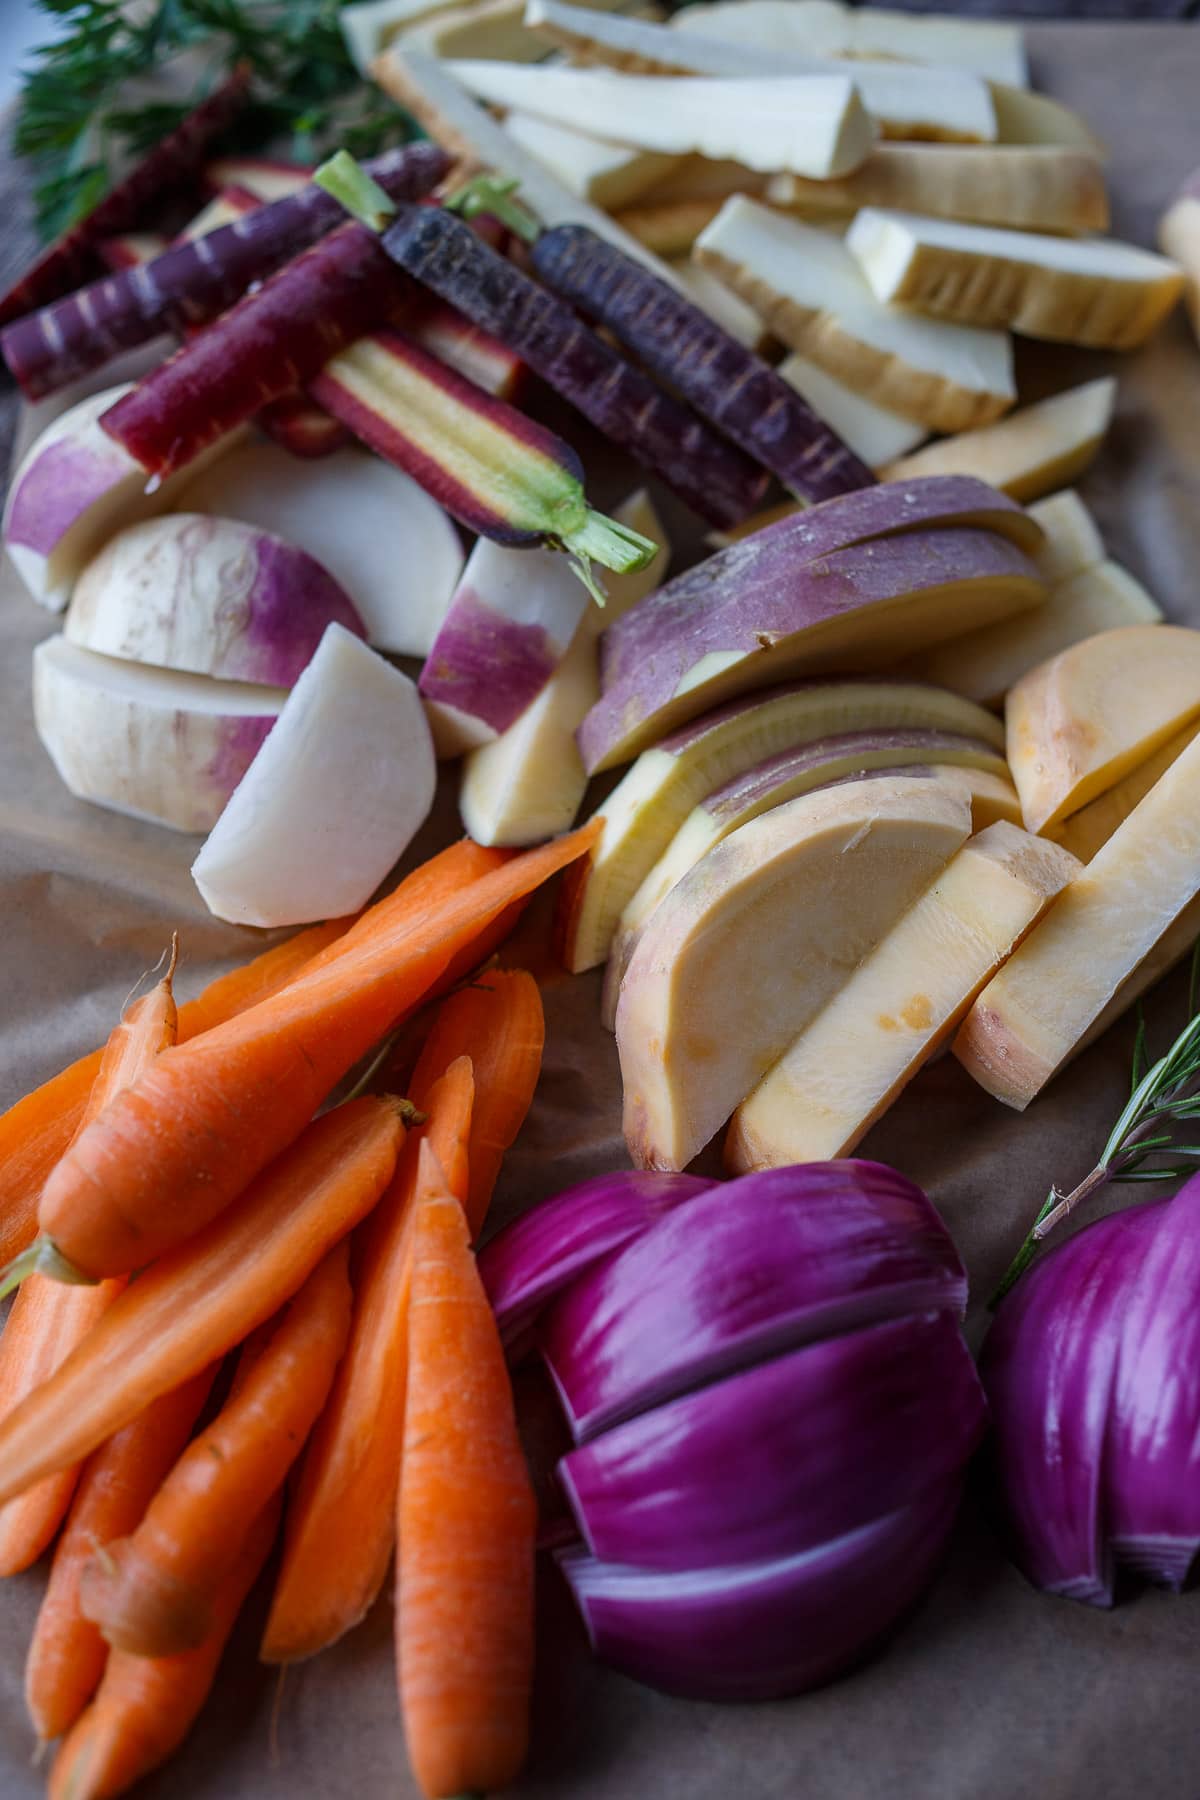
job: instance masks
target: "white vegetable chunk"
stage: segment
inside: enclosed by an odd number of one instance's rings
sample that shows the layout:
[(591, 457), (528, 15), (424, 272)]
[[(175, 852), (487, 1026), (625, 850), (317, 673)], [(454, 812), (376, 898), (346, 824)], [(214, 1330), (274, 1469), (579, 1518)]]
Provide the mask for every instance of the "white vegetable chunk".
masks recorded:
[(1160, 221), (1158, 237), (1161, 250), (1183, 268), (1186, 278), (1185, 296), (1189, 314), (1196, 334), (1200, 338), (1200, 172), (1192, 176)]
[(692, 255), (752, 306), (783, 342), (855, 391), (931, 430), (958, 432), (991, 421), (1007, 410), (1015, 399), (1011, 344), (1006, 334), (929, 320), (880, 303), (840, 239), (739, 196), (731, 198), (698, 238)]
[(368, 452), (348, 447), (315, 461), (300, 460), (274, 444), (246, 444), (190, 482), (178, 495), (179, 508), (242, 520), (298, 545), (327, 569), (352, 600), (362, 618), (371, 644), (396, 654), (426, 657), (443, 619), (463, 567), (463, 546), (453, 522), (412, 478)]
[(364, 904), (406, 848), (432, 807), (436, 767), (428, 728), (414, 684), (345, 630), (334, 624), (289, 696), (276, 724), (229, 801), (191, 869), (198, 888), (212, 913), (234, 922), (262, 926), (296, 924), (350, 913)]
[(856, 216), (846, 236), (846, 246), (859, 263), (876, 297), (886, 303), (913, 307), (938, 318), (981, 327), (1005, 327), (1028, 336), (1098, 348), (1131, 349), (1143, 343), (1178, 303), (1185, 279), (1177, 263), (1116, 240), (1072, 239), (949, 221), (911, 213), (864, 207)]
[(1092, 514), (1074, 489), (1066, 489), (1028, 505), (1027, 511), (1045, 533), (1044, 543), (1033, 556), (1039, 571), (1052, 588), (1069, 577), (1095, 566), (1105, 560), (1104, 543)]
[[(1046, 836), (1067, 849), (1083, 863), (1089, 862), (1200, 732), (1200, 720), (1194, 720), (1169, 739), (1154, 753), (1134, 767), (1112, 787), (1059, 823), (1047, 829)], [(1200, 936), (1200, 927), (1193, 935)]]
[(67, 787), (79, 798), (186, 832), (204, 832), (212, 827), (275, 723), (288, 695), (282, 689), (179, 673), (95, 654), (55, 636), (36, 646), (33, 658), (34, 717), (39, 736)]
[(1117, 383), (1114, 377), (1103, 377), (1022, 408), (993, 424), (926, 446), (889, 464), (884, 471), (885, 480), (898, 480), (934, 474), (972, 474), (1022, 501), (1035, 499), (1076, 479), (1093, 461), (1109, 428), (1116, 400)]
[(680, 164), (680, 157), (632, 148), (515, 111), (506, 118), (505, 127), (513, 138), (542, 162), (572, 193), (611, 210), (628, 205)]
[(355, 4), (344, 6), (338, 14), (338, 22), (348, 49), (361, 75), (369, 76), (371, 63), (396, 36), (425, 18), (449, 8), (454, 0), (360, 0)]
[(778, 373), (801, 394), (834, 431), (868, 467), (877, 470), (915, 448), (926, 436), (924, 426), (876, 404), (867, 394), (858, 393), (806, 358), (794, 353), (780, 363)]

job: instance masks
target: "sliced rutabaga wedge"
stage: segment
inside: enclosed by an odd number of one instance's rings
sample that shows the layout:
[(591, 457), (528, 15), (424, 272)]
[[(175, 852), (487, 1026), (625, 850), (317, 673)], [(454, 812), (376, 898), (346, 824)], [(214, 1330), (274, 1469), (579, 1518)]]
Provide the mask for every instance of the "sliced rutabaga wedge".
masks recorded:
[(1058, 146), (968, 146), (883, 143), (853, 173), (842, 178), (817, 182), (785, 173), (772, 177), (766, 188), (769, 203), (809, 217), (850, 216), (863, 206), (885, 207), (980, 224), (1063, 234), (1108, 229), (1109, 207), (1102, 165), (1097, 155)]
[(955, 784), (972, 802), (973, 829), (979, 830), (999, 817), (1020, 821), (1019, 803), (1003, 758), (985, 740), (919, 728), (894, 728), (837, 735), (782, 751), (718, 787), (692, 810), (624, 909), (609, 952), (602, 1005), (603, 1023), (613, 1029), (620, 987), (640, 933), (662, 900), (715, 845), (753, 818), (803, 794), (874, 771), (893, 773), (906, 767), (920, 771), (979, 773), (987, 778), (979, 794), (969, 784)]
[(364, 623), (369, 641), (381, 649), (410, 656), (427, 656), (462, 570), (463, 552), (457, 529), (437, 504), (410, 476), (359, 448), (343, 448), (317, 462), (301, 462), (272, 444), (246, 443), (186, 485), (177, 501), (182, 509), (238, 519), (298, 544), (330, 572), (351, 598)]
[(891, 463), (884, 471), (885, 480), (902, 479), (923, 475), (959, 473), (976, 475), (1022, 502), (1042, 496), (1077, 478), (1088, 467), (1100, 448), (1112, 417), (1117, 389), (1115, 377), (1103, 377), (1023, 408), (996, 423), (928, 445)]
[(1159, 223), (1158, 240), (1162, 251), (1182, 267), (1186, 280), (1185, 296), (1188, 309), (1195, 331), (1200, 337), (1200, 169), (1189, 178)]
[(935, 431), (959, 431), (992, 421), (1014, 402), (1011, 342), (1006, 335), (922, 318), (877, 302), (854, 259), (839, 238), (738, 196), (731, 198), (697, 240), (692, 255), (756, 310), (780, 339), (851, 388)]
[(725, 1163), (732, 1173), (847, 1156), (960, 1022), (974, 998), (1080, 868), (1073, 856), (1009, 824), (997, 823), (966, 843), (867, 957), (733, 1115), (725, 1143)]
[(554, 123), (617, 136), (617, 142), (670, 154), (698, 153), (716, 158), (731, 157), (761, 171), (789, 170), (815, 177), (842, 174), (859, 165), (873, 145), (876, 134), (852, 82), (844, 75), (775, 75), (749, 78), (719, 77), (682, 81), (562, 68), (526, 68), (508, 64), (462, 61), (451, 64), (454, 75), (478, 98), (522, 110)]
[(1104, 544), (1094, 518), (1078, 494), (1072, 489), (1058, 492), (1029, 506), (1028, 511), (1045, 533), (1044, 541), (1034, 557), (1040, 573), (1052, 588), (1067, 578), (1106, 560)]
[(1053, 586), (1045, 604), (1017, 618), (959, 638), (905, 665), (905, 674), (950, 687), (983, 705), (999, 707), (1008, 691), (1031, 669), (1080, 641), (1119, 627), (1158, 623), (1163, 611), (1140, 583), (1117, 563), (1107, 561), (1080, 571)]
[(574, 194), (612, 211), (630, 203), (681, 164), (682, 157), (632, 148), (558, 125), (525, 113), (513, 112), (506, 119), (505, 128), (516, 141), (537, 158)]
[(1200, 632), (1167, 625), (1135, 625), (1091, 636), (1030, 671), (1011, 689), (1006, 706), (1007, 754), (1028, 829), (1043, 833), (1111, 787), (1200, 713)]
[(406, 848), (432, 806), (436, 775), (429, 729), (413, 682), (339, 626), (331, 626), (193, 865), (192, 874), (207, 906), (218, 916), (241, 924), (272, 927), (341, 916), (362, 907)]
[(1083, 863), (1088, 863), (1200, 732), (1200, 720), (1195, 720), (1173, 736), (1152, 755), (1129, 771), (1122, 779), (1091, 802), (1046, 831), (1045, 835), (1068, 850)]
[[(125, 526), (163, 512), (175, 502), (183, 484), (179, 475), (151, 484), (144, 467), (100, 428), (99, 419), (133, 387), (128, 383), (92, 394), (52, 421), (27, 452), (10, 483), (3, 524), (4, 542), (14, 566), (32, 597), (51, 610), (63, 609), (83, 568), (111, 536)], [(231, 433), (210, 446), (203, 457), (206, 464), (225, 453), (237, 439)]]
[(980, 708), (947, 691), (918, 684), (887, 681), (854, 680), (794, 684), (745, 697), (694, 722), (641, 755), (601, 807), (604, 827), (590, 854), (563, 887), (559, 918), (560, 950), (567, 968), (577, 973), (604, 961), (624, 908), (691, 812), (711, 791), (780, 752), (849, 732), (911, 728), (968, 735), (1002, 749), (1004, 736), (997, 720)]
[(837, 378), (795, 352), (779, 365), (778, 374), (791, 384), (863, 462), (876, 471), (919, 445), (926, 434), (924, 426), (876, 404), (867, 395), (853, 391)]
[(571, 828), (583, 799), (588, 779), (575, 739), (576, 729), (599, 694), (598, 637), (603, 628), (662, 581), (670, 555), (665, 531), (645, 491), (638, 491), (613, 516), (659, 544), (659, 554), (644, 570), (606, 578), (607, 600), (603, 612), (593, 606), (585, 610), (568, 651), (539, 694), (507, 730), (465, 758), (458, 801), (465, 830), (476, 842), (486, 845), (528, 846)]
[(1172, 947), (1184, 951), (1174, 927), (1200, 892), (1200, 738), (1188, 746), (1056, 902), (1044, 920), (977, 998), (954, 1043), (954, 1053), (977, 1081), (1002, 1102), (1022, 1111), (1063, 1065), (1115, 1015), (1114, 1002), (1127, 1006), (1163, 969), (1162, 941), (1170, 935)]
[(186, 832), (204, 832), (212, 827), (270, 731), (287, 697), (286, 690), (239, 682), (223, 682), (97, 655), (55, 636), (36, 646), (33, 661), (34, 716), (38, 734), (66, 786), (79, 798)]
[(76, 586), (64, 628), (66, 639), (90, 651), (169, 669), (289, 688), (309, 663), (328, 625), (336, 622), (362, 638), (364, 625), (348, 596), (323, 566), (286, 540), (237, 521), (192, 513), (178, 513), (132, 526), (118, 533), (86, 568)]
[[(529, 0), (525, 20), (549, 42), (567, 50), (574, 60), (640, 73), (680, 74), (703, 78), (821, 75), (851, 77), (867, 110), (887, 137), (989, 142), (997, 137), (996, 111), (987, 84), (972, 74), (944, 68), (927, 68), (890, 61), (846, 61), (776, 49), (765, 49), (671, 29), (635, 19), (598, 14), (553, 0)], [(756, 169), (767, 165), (748, 159)]]
[(621, 990), (616, 1026), (624, 1094), (623, 1127), (630, 1156), (637, 1167), (677, 1170), (685, 1167), (946, 863), (970, 833), (970, 811), (966, 801), (933, 781), (878, 777), (803, 796), (745, 825), (716, 847), (665, 899), (642, 932)]
[(858, 261), (878, 300), (906, 306), (961, 324), (1010, 328), (1025, 335), (1099, 348), (1132, 349), (1143, 343), (1177, 304), (1184, 284), (1179, 265), (1148, 251), (1113, 240), (1069, 239), (935, 219), (927, 216), (866, 207), (858, 212), (846, 236), (846, 246)]

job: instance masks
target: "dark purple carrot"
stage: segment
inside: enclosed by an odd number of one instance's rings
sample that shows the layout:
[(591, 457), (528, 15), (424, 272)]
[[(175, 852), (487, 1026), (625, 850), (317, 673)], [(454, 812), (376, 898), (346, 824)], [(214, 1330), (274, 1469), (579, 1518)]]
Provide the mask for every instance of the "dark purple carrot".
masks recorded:
[[(105, 362), (119, 351), (150, 340), (165, 328), (179, 332), (210, 321), (240, 298), (254, 282), (263, 280), (334, 227), (343, 215), (335, 199), (310, 184), (293, 194), (251, 212), (197, 240), (178, 243), (147, 264), (97, 282), (12, 325), (0, 335), (0, 350), (28, 398), (40, 398)], [(385, 154), (369, 165), (384, 190), (399, 200), (415, 199), (436, 185), (450, 165), (444, 152), (430, 143), (418, 143)]]
[(52, 243), (0, 300), (0, 326), (69, 293), (96, 271), (98, 242), (133, 229), (145, 221), (149, 207), (162, 196), (185, 185), (197, 176), (207, 148), (228, 126), (246, 101), (250, 77), (249, 68), (240, 65), (217, 89), (129, 171), (95, 208)]
[(405, 272), (506, 344), (596, 427), (664, 480), (700, 515), (719, 525), (741, 520), (760, 503), (769, 482), (765, 472), (610, 347), (565, 304), (486, 245), (466, 223), (441, 207), (395, 205), (373, 191), (351, 159), (341, 153), (314, 176), (377, 232), (387, 254)]

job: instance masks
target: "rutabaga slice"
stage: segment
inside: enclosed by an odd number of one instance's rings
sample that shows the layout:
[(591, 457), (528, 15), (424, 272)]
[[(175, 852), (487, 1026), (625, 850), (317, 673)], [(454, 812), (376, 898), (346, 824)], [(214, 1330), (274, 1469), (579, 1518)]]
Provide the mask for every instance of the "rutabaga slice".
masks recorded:
[(586, 608), (567, 653), (538, 696), (505, 732), (465, 757), (458, 801), (464, 827), (473, 840), (484, 845), (523, 846), (538, 843), (570, 828), (583, 800), (588, 778), (574, 737), (578, 726), (599, 695), (598, 638), (601, 630), (663, 580), (670, 553), (667, 537), (648, 495), (641, 489), (614, 512), (617, 520), (659, 543), (658, 554), (644, 570), (606, 577), (607, 599), (603, 612), (593, 607)]
[(540, 160), (572, 193), (612, 211), (630, 204), (683, 161), (677, 156), (632, 148), (558, 125), (525, 113), (513, 112), (506, 119), (505, 128), (515, 141)]
[(1200, 713), (1200, 632), (1168, 625), (1134, 625), (1091, 636), (1030, 671), (1009, 692), (1006, 709), (1007, 754), (1028, 829), (1043, 833), (1111, 787)]
[(1091, 513), (1076, 491), (1069, 488), (1033, 503), (1027, 510), (1044, 532), (1044, 542), (1033, 557), (1043, 578), (1052, 588), (1070, 577), (1105, 561), (1105, 549), (1099, 530)]
[(692, 256), (753, 307), (781, 340), (857, 392), (935, 431), (958, 431), (989, 422), (1007, 410), (1015, 400), (1010, 339), (1003, 333), (941, 323), (880, 304), (871, 292), (855, 260), (839, 238), (736, 195), (698, 237)]
[(879, 777), (803, 796), (745, 825), (716, 847), (662, 902), (639, 940), (622, 987), (616, 1023), (624, 1096), (623, 1125), (628, 1151), (636, 1167), (676, 1170), (686, 1167), (799, 1033), (832, 998), (857, 963), (873, 948), (966, 839), (971, 826), (968, 803), (932, 781)]
[(725, 1142), (725, 1165), (733, 1173), (846, 1157), (959, 1024), (977, 994), (1080, 868), (1064, 850), (1001, 822), (967, 842), (875, 948), (734, 1113)]
[(454, 76), (479, 98), (567, 126), (575, 125), (635, 147), (672, 154), (698, 153), (716, 158), (731, 157), (761, 171), (789, 170), (819, 178), (848, 172), (864, 159), (874, 143), (874, 129), (851, 81), (842, 75), (772, 75), (747, 79), (719, 77), (682, 81), (559, 68), (528, 68), (496, 63), (461, 61), (451, 64)]
[(954, 640), (904, 666), (914, 678), (943, 684), (988, 707), (1000, 707), (1006, 694), (1029, 670), (1083, 640), (1122, 626), (1153, 624), (1162, 619), (1162, 610), (1139, 582), (1116, 562), (1105, 561), (1055, 584), (1045, 604), (1022, 616)]
[(911, 213), (864, 207), (856, 216), (846, 236), (846, 246), (859, 263), (877, 299), (965, 325), (1008, 328), (1028, 336), (1098, 348), (1131, 349), (1143, 344), (1179, 301), (1184, 277), (1177, 263), (1116, 240), (1070, 239), (941, 220)]
[[(10, 484), (3, 522), (4, 542), (17, 573), (34, 599), (54, 611), (63, 609), (83, 568), (110, 537), (123, 527), (161, 513), (174, 503), (184, 483), (178, 474), (153, 483), (142, 466), (101, 428), (99, 419), (134, 386), (127, 383), (92, 394), (52, 421), (25, 455)], [(240, 434), (230, 433), (203, 452), (205, 464), (225, 453)]]
[(350, 914), (365, 904), (429, 815), (437, 776), (429, 731), (414, 683), (338, 625), (332, 624), (191, 868), (209, 911), (237, 923), (269, 928)]
[(349, 595), (362, 618), (370, 643), (396, 654), (425, 657), (429, 652), (463, 568), (463, 550), (456, 527), (433, 499), (404, 472), (361, 449), (347, 447), (317, 461), (300, 461), (275, 445), (256, 443), (243, 445), (186, 485), (177, 498), (181, 508), (238, 519), (300, 545), (332, 574)]
[(1159, 222), (1158, 241), (1163, 252), (1181, 266), (1185, 273), (1185, 299), (1195, 332), (1200, 338), (1200, 171), (1195, 171)]
[(579, 973), (605, 960), (624, 908), (692, 810), (710, 792), (777, 753), (844, 733), (907, 728), (958, 733), (1003, 748), (1003, 732), (994, 717), (948, 691), (912, 683), (861, 680), (799, 683), (748, 696), (701, 718), (642, 754), (599, 809), (604, 821), (600, 836), (563, 885), (559, 919), (560, 952), (568, 969)]
[(39, 736), (68, 789), (81, 799), (185, 832), (204, 832), (212, 827), (273, 726), (287, 698), (286, 690), (238, 682), (222, 682), (97, 655), (56, 636), (36, 646), (33, 661), (34, 718)]
[(778, 374), (792, 385), (860, 459), (876, 471), (919, 445), (926, 434), (923, 426), (875, 403), (867, 395), (858, 393), (803, 356), (793, 353), (779, 365)]
[(1103, 377), (1027, 406), (994, 424), (928, 445), (891, 463), (883, 472), (887, 481), (936, 474), (972, 474), (1022, 501), (1038, 498), (1077, 478), (1091, 464), (1108, 430), (1115, 403), (1117, 384), (1114, 377)]
[(1058, 824), (1048, 829), (1045, 835), (1068, 850), (1083, 863), (1088, 863), (1200, 732), (1200, 720), (1195, 720), (1173, 736), (1152, 755), (1138, 764), (1111, 788)]
[(343, 589), (313, 557), (281, 538), (239, 522), (195, 513), (175, 513), (121, 530), (85, 569), (75, 588), (64, 629), (67, 639), (87, 650), (173, 670), (289, 688), (311, 660), (328, 625), (335, 622), (364, 637), (363, 623)]
[(978, 997), (955, 1039), (954, 1053), (978, 1082), (1003, 1103), (1023, 1111), (1061, 1068), (1115, 1014), (1114, 1001), (1127, 1006), (1163, 969), (1163, 956), (1154, 954), (1167, 936), (1182, 951), (1173, 929), (1200, 892), (1200, 741), (1194, 739), (1092, 859), (1083, 875), (1069, 886), (1027, 940)]
[(769, 203), (809, 217), (847, 217), (863, 206), (885, 207), (980, 224), (1064, 234), (1108, 229), (1109, 207), (1102, 163), (1094, 153), (1057, 146), (971, 146), (883, 143), (850, 176), (820, 183), (784, 173), (771, 178), (766, 188)]

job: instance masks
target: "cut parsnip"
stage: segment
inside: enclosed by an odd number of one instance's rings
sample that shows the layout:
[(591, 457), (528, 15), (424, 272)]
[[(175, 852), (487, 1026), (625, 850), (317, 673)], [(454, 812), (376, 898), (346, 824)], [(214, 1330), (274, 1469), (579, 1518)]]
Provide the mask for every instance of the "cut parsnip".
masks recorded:
[(180, 673), (94, 654), (57, 635), (37, 645), (33, 659), (33, 703), (37, 732), (67, 788), (81, 799), (185, 832), (204, 832), (212, 827), (273, 726), (288, 696), (283, 689)]
[(798, 684), (750, 696), (697, 721), (641, 755), (599, 810), (604, 822), (600, 837), (564, 884), (560, 912), (560, 948), (566, 967), (578, 973), (604, 961), (623, 910), (694, 807), (716, 788), (780, 752), (843, 733), (910, 728), (966, 735), (1003, 748), (1003, 733), (994, 717), (948, 691), (917, 684), (882, 681), (838, 681)]
[(618, 521), (654, 540), (660, 548), (646, 569), (605, 578), (608, 596), (604, 611), (586, 608), (566, 656), (533, 703), (496, 739), (469, 754), (464, 760), (459, 801), (464, 828), (475, 841), (486, 845), (527, 846), (570, 829), (583, 799), (588, 779), (575, 739), (576, 729), (599, 693), (597, 638), (603, 628), (657, 585), (666, 573), (670, 550), (665, 531), (646, 492), (641, 489), (614, 512)]
[(997, 127), (997, 140), (1001, 145), (1059, 146), (1077, 149), (1104, 157), (1106, 153), (1104, 145), (1081, 116), (1050, 96), (1007, 84), (992, 82), (990, 86)]
[(1087, 152), (1047, 146), (971, 146), (883, 143), (851, 175), (818, 183), (793, 175), (776, 175), (766, 184), (769, 203), (808, 217), (848, 217), (864, 206), (885, 207), (968, 222), (1042, 232), (1072, 233), (1107, 230), (1110, 210), (1100, 158)]
[(860, 164), (874, 144), (874, 129), (851, 81), (843, 75), (817, 75), (701, 78), (685, 82), (566, 68), (527, 68), (509, 64), (461, 61), (450, 64), (454, 77), (479, 98), (569, 127), (573, 125), (631, 146), (671, 154), (697, 153), (716, 158), (731, 157), (764, 172), (789, 170), (817, 177), (842, 174)]
[(1031, 405), (991, 425), (928, 445), (888, 465), (883, 478), (891, 480), (923, 475), (957, 473), (976, 475), (1021, 501), (1038, 498), (1076, 479), (1089, 465), (1100, 448), (1113, 414), (1117, 385), (1114, 377), (1103, 377)]
[(204, 902), (216, 916), (246, 925), (273, 927), (347, 915), (363, 906), (405, 849), (431, 808), (436, 780), (433, 751), (423, 709), (412, 682), (344, 629), (331, 626), (191, 868)]
[(1072, 856), (1008, 823), (992, 826), (963, 847), (850, 977), (733, 1115), (725, 1143), (725, 1162), (731, 1173), (848, 1156), (935, 1051), (956, 1029), (975, 997), (1080, 868)]
[(545, 47), (537, 35), (525, 27), (523, 0), (464, 0), (463, 4), (453, 5), (428, 16), (401, 34), (401, 42), (429, 55), (447, 59), (464, 58), (520, 63), (537, 63), (544, 54)]
[(629, 19), (595, 14), (557, 0), (529, 0), (525, 22), (580, 63), (596, 64), (629, 72), (679, 74), (700, 77), (848, 76), (853, 80), (865, 107), (887, 137), (973, 142), (993, 142), (997, 133), (996, 111), (987, 83), (966, 72), (944, 68), (929, 68), (892, 61), (845, 60), (758, 48)]
[(904, 666), (904, 674), (945, 685), (984, 705), (999, 707), (1008, 691), (1032, 668), (1085, 639), (1124, 626), (1155, 624), (1162, 618), (1162, 610), (1139, 582), (1118, 564), (1110, 560), (1079, 572), (1054, 586), (1045, 604), (1020, 617), (957, 639)]
[(779, 365), (779, 374), (792, 385), (868, 467), (878, 470), (913, 449), (926, 435), (923, 426), (881, 406), (795, 352)]
[[(681, 261), (672, 263), (672, 270), (678, 284), (696, 305), (738, 341), (760, 354), (771, 346), (771, 335), (756, 313), (707, 270), (691, 262)], [(843, 436), (836, 422), (822, 409), (818, 409), (823, 417)]]
[(1200, 713), (1200, 632), (1166, 625), (1138, 625), (1091, 636), (1030, 671), (1012, 688), (1005, 708), (1008, 758), (1028, 829), (1043, 833), (1103, 793)]
[(878, 303), (853, 258), (838, 238), (740, 197), (732, 197), (698, 239), (692, 255), (756, 310), (779, 339), (858, 393), (933, 430), (955, 432), (990, 422), (1009, 409), (1015, 398), (1010, 339), (1003, 333), (945, 324)]
[(616, 1026), (624, 1094), (623, 1125), (629, 1155), (637, 1167), (676, 1170), (686, 1166), (962, 844), (971, 829), (967, 802), (931, 781), (880, 776), (792, 800), (742, 827), (714, 849), (664, 900), (642, 933), (622, 986)]
[(1183, 288), (1183, 272), (1171, 260), (1115, 240), (1069, 239), (942, 220), (918, 214), (863, 207), (852, 222), (845, 241), (879, 301), (910, 307), (961, 325), (1008, 328), (1028, 336), (1106, 349), (1132, 349), (1143, 343), (1177, 304)]
[(1195, 332), (1200, 338), (1200, 171), (1196, 171), (1160, 220), (1158, 235), (1160, 249), (1183, 268), (1186, 280), (1185, 299)]
[(1067, 849), (1083, 863), (1088, 863), (1200, 732), (1199, 718), (1183, 728), (1144, 761), (1138, 764), (1111, 788), (1058, 824), (1048, 829), (1045, 835)]
[[(372, 62), (391, 44), (402, 36), (407, 43), (414, 33), (436, 19), (452, 12), (462, 13), (470, 9), (455, 4), (455, 0), (362, 0), (339, 10), (338, 21), (354, 62), (362, 75), (370, 75)], [(529, 32), (515, 42), (518, 54), (529, 56), (544, 54), (544, 49), (532, 49), (536, 42)], [(602, 7), (622, 4), (622, 0), (576, 0), (580, 5)], [(452, 52), (456, 54), (493, 54), (491, 50), (472, 50)], [(508, 6), (519, 24), (522, 7)], [(513, 28), (510, 24), (507, 36), (513, 37)]]
[(1099, 530), (1091, 513), (1076, 491), (1068, 488), (1029, 505), (1027, 510), (1042, 528), (1045, 538), (1034, 559), (1043, 577), (1052, 589), (1065, 579), (1105, 561), (1105, 549)]
[(735, 160), (694, 156), (680, 158), (668, 174), (656, 182), (646, 198), (661, 203), (692, 200), (723, 200), (733, 193), (757, 194), (765, 190), (771, 178)]
[(627, 206), (682, 162), (682, 158), (629, 147), (584, 134), (524, 113), (512, 112), (505, 121), (505, 129), (522, 146), (541, 161), (572, 193), (611, 211)]
[(1062, 1066), (1115, 1015), (1115, 1004), (1126, 1006), (1163, 970), (1163, 939), (1178, 947), (1177, 921), (1195, 903), (1200, 883), (1200, 737), (1183, 751), (1050, 910), (1047, 916), (977, 998), (954, 1043), (955, 1054), (977, 1081), (1003, 1103), (1023, 1111)]
[[(724, 201), (718, 198), (660, 201), (651, 195), (638, 204), (624, 209), (616, 215), (621, 227), (656, 255), (667, 259), (676, 267), (689, 266), (679, 260), (687, 257), (700, 234), (718, 213)], [(708, 279), (719, 289), (715, 276)], [(741, 305), (733, 294), (727, 295)], [(766, 330), (759, 321), (759, 331)]]

